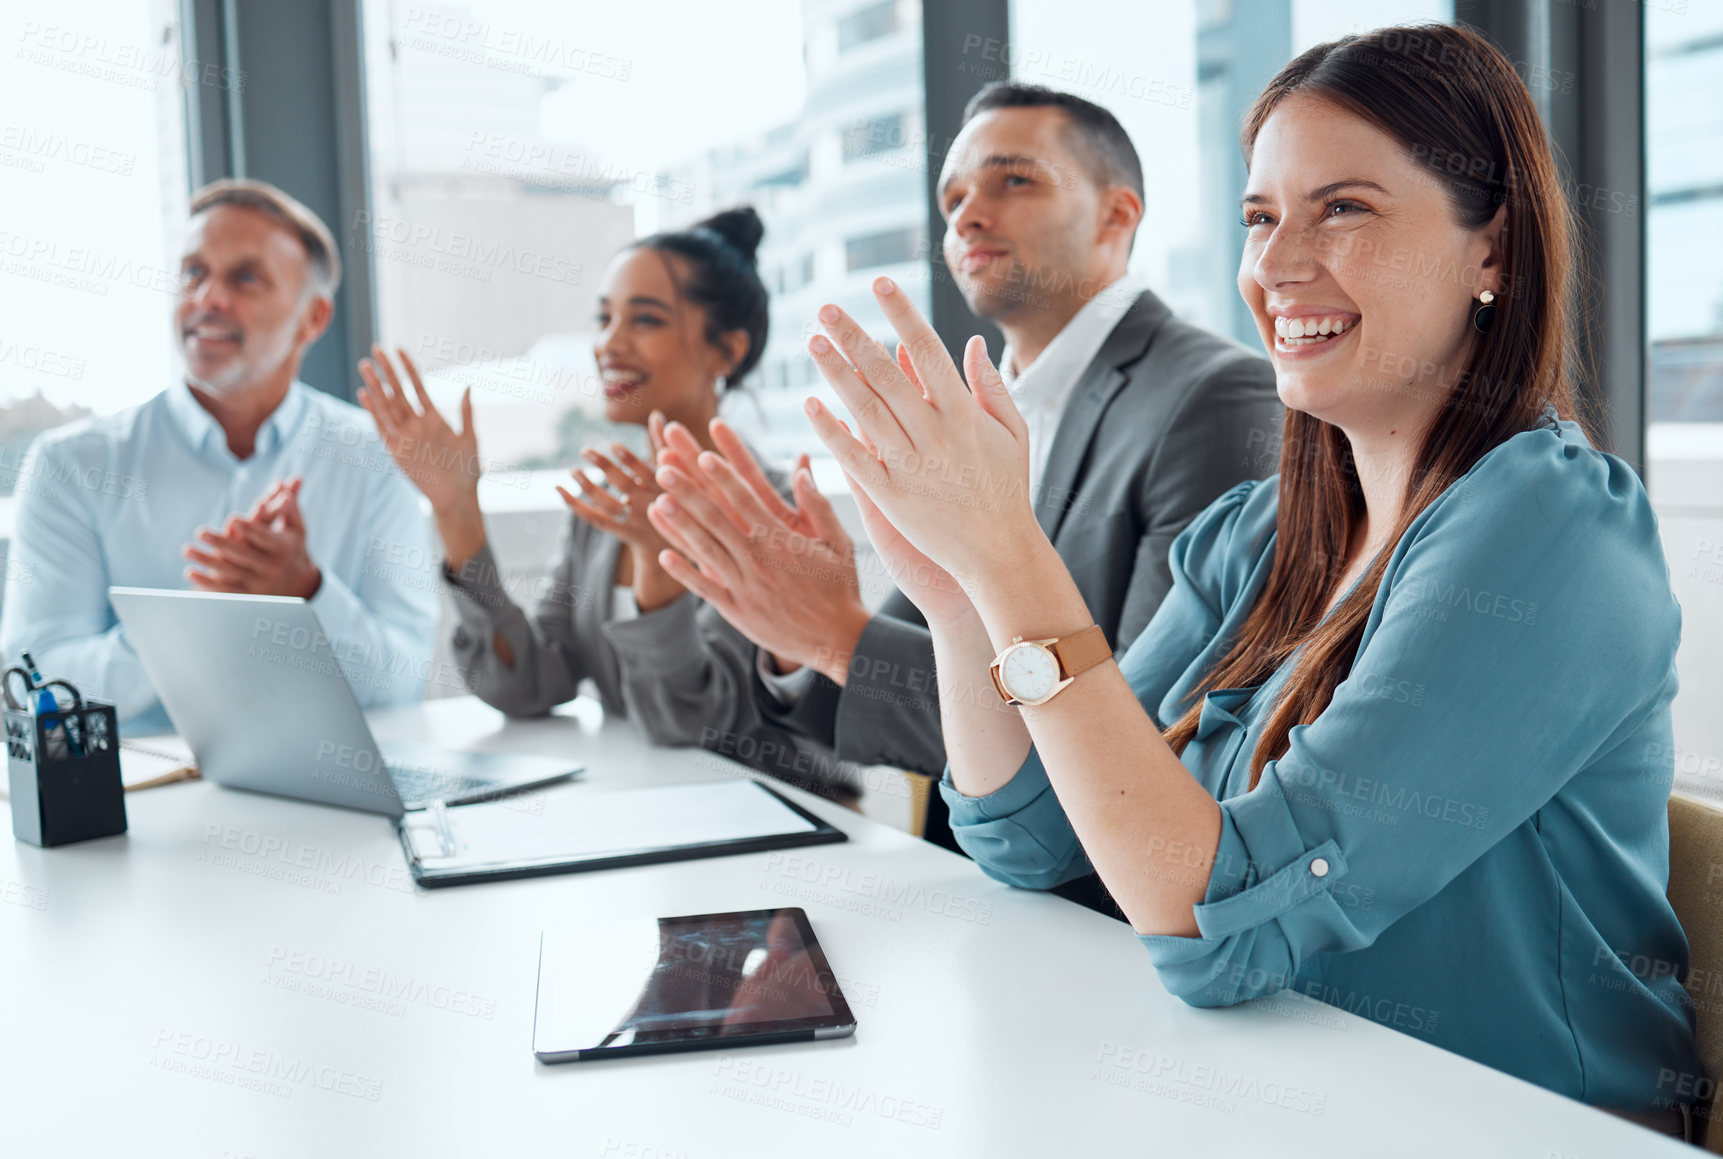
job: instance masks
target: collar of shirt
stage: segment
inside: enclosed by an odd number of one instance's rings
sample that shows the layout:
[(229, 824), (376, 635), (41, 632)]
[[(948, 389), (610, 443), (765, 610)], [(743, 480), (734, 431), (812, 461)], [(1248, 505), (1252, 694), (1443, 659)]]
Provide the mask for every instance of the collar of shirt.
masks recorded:
[[(187, 385), (181, 380), (166, 391), (167, 411), (189, 444), (201, 454), (217, 453), (237, 462), (228, 447), (225, 434), (214, 416), (199, 403)], [(263, 423), (258, 432), (253, 457), (272, 454), (300, 430), (308, 403), (304, 393), (309, 388), (295, 379), (281, 402)]]
[(1093, 361), (1108, 337), (1140, 294), (1142, 286), (1128, 273), (1092, 297), (1054, 337), (1033, 362), (1016, 374), (1011, 373), (1015, 355), (1009, 343), (1002, 353), (1000, 371), (1019, 408), (1060, 405), (1086, 367)]

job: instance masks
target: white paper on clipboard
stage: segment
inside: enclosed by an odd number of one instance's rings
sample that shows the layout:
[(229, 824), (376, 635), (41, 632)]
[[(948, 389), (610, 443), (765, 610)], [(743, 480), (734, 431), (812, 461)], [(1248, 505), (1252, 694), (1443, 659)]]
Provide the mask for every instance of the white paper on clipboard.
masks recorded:
[(614, 790), (578, 789), (450, 807), (444, 813), (455, 848), (448, 850), (431, 814), (412, 814), (403, 822), (407, 837), (424, 870), (440, 871), (561, 862), (809, 832), (818, 827), (749, 778), (691, 784)]

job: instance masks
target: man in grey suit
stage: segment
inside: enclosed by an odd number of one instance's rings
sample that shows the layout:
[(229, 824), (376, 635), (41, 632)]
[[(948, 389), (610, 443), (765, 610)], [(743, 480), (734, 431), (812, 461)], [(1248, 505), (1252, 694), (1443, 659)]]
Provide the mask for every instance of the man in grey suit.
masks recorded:
[[(1262, 449), (1277, 444), (1283, 413), (1269, 362), (1246, 348), (1178, 320), (1154, 293), (1129, 281), (1126, 262), (1142, 212), (1143, 172), (1130, 140), (1111, 113), (1085, 100), (1034, 85), (989, 85), (972, 100), (940, 174), (944, 256), (973, 312), (998, 324), (1008, 340), (1000, 368), (1029, 427), (1032, 490), (1039, 519), (1117, 654), (1147, 625), (1171, 586), (1168, 553), (1173, 538), (1198, 512), (1231, 487), (1270, 468)], [(930, 635), (917, 609), (897, 590), (872, 614), (860, 603), (849, 542), (809, 483), (797, 487), (798, 510), (766, 503), (777, 525), (751, 528), (753, 549), (740, 559), (713, 559), (711, 537), (679, 536), (657, 507), (650, 517), (695, 565), (717, 610), (758, 646), (753, 710), (862, 764), (888, 764), (938, 776), (945, 764)], [(677, 508), (695, 521), (735, 516), (714, 481), (674, 477), (664, 486)], [(951, 845), (944, 816), (929, 816), (928, 838)]]

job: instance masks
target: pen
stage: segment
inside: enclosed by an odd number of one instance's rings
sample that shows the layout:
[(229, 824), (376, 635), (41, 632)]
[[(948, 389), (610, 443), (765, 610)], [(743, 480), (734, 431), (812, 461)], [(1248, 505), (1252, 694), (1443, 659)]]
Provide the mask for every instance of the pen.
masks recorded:
[[(27, 681), (35, 695), (35, 712), (41, 720), (42, 734), (49, 742), (47, 755), (60, 759), (85, 756), (81, 739), (81, 720), (73, 713), (61, 714), (56, 697), (43, 678), (36, 663), (30, 653), (26, 651), (20, 654), (27, 673)], [(78, 699), (74, 693), (75, 706)]]
[(57, 711), (57, 701), (53, 694), (43, 686), (44, 682), (37, 665), (29, 652), (25, 651), (21, 655), (27, 676), (27, 683), (31, 691), (35, 693), (35, 711), (40, 715), (46, 713), (51, 714)]
[(21, 654), (26, 673), (26, 682), (32, 695), (33, 709), (39, 720), (45, 756), (55, 759), (64, 759), (69, 756), (69, 735), (59, 723), (57, 699), (51, 691), (42, 686), (44, 682), (38, 667), (32, 656), (26, 651)]

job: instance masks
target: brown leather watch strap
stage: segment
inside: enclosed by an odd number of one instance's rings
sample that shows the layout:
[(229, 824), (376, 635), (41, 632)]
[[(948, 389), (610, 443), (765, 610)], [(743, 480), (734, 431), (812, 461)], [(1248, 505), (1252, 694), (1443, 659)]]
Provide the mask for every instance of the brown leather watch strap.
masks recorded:
[(1060, 663), (1062, 678), (1071, 678), (1113, 656), (1103, 629), (1098, 625), (1092, 625), (1079, 632), (1063, 637), (1049, 646)]

